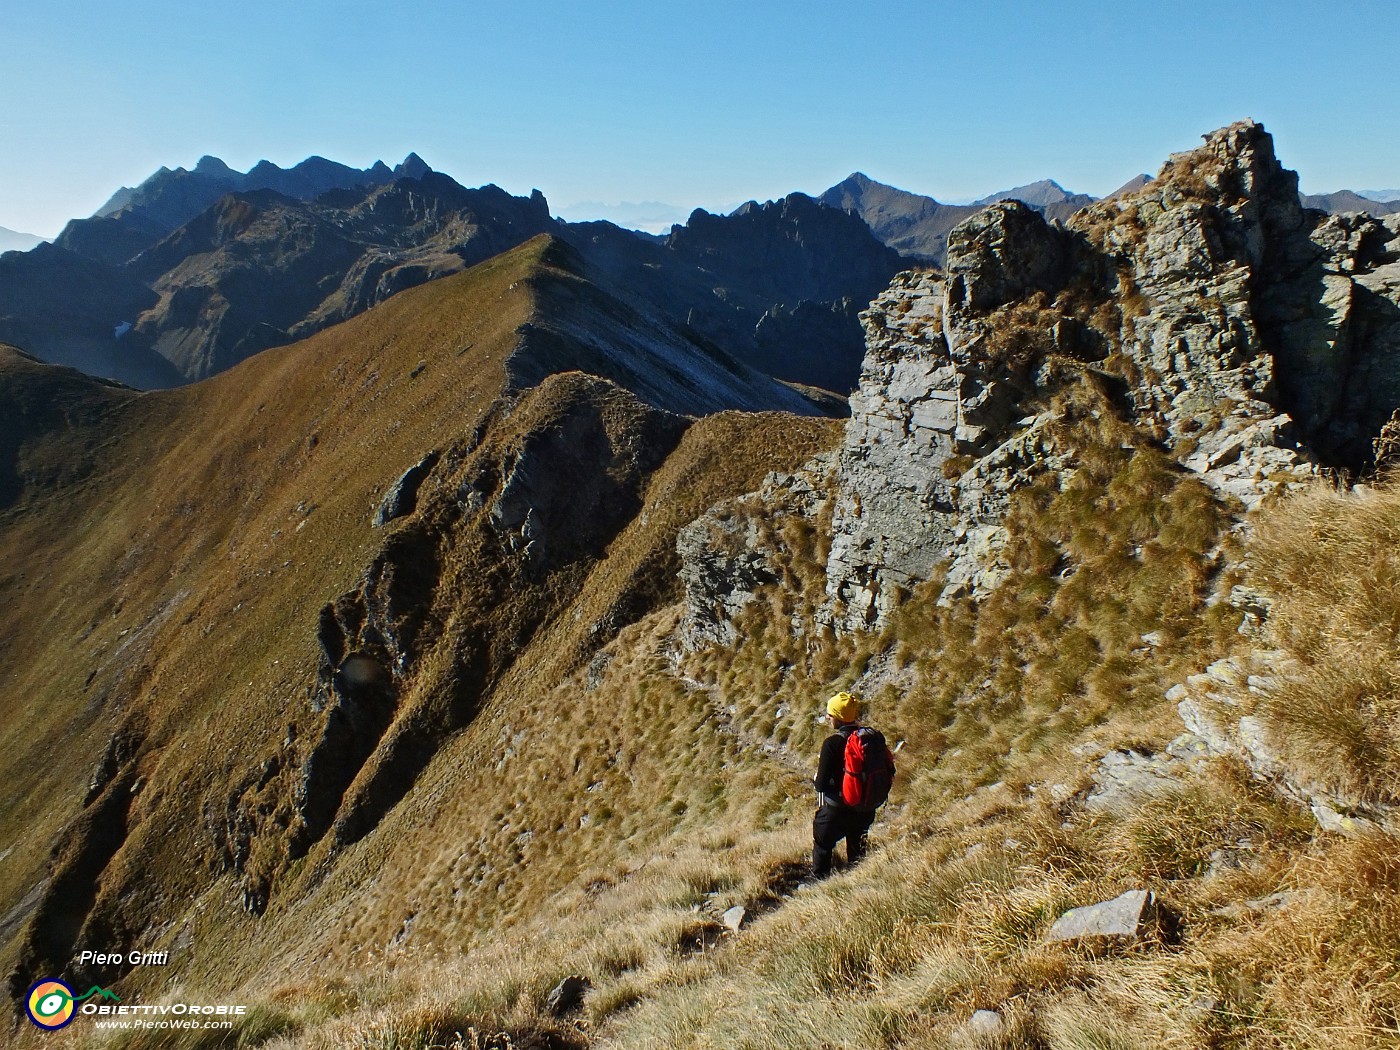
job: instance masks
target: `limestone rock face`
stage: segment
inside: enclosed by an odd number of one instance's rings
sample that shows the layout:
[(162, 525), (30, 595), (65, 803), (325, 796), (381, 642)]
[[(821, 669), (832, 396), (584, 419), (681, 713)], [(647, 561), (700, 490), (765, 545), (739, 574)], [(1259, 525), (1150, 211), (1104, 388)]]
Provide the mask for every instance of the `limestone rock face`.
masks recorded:
[(1171, 157), (1157, 178), (1135, 191), (1090, 206), (1062, 227), (1016, 201), (1000, 202), (967, 220), (949, 235), (947, 271), (901, 273), (862, 315), (868, 350), (842, 448), (827, 589), (833, 623), (851, 629), (881, 625), (904, 591), (946, 565), (948, 588), (977, 595), (1000, 579), (1001, 524), (1010, 494), (1039, 473), (1074, 469), (1048, 433), (1055, 421), (1054, 394), (1065, 378), (1092, 375), (1110, 388), (1135, 427), (1228, 498), (1250, 509), (1271, 493), (1299, 484), (1323, 466), (1355, 470), (1369, 462), (1373, 442), (1400, 403), (1400, 221), (1360, 215), (1330, 216), (1300, 207), (1296, 174), (1281, 167), (1263, 127), (1247, 121), (1213, 132), (1199, 149)]
[(1009, 200), (996, 203), (966, 220), (950, 233), (947, 258), (948, 298), (954, 306), (965, 306), (971, 313), (983, 313), (1037, 290), (1052, 290), (1062, 281), (1068, 240), (1060, 229), (1048, 225), (1040, 214), (1018, 200)]

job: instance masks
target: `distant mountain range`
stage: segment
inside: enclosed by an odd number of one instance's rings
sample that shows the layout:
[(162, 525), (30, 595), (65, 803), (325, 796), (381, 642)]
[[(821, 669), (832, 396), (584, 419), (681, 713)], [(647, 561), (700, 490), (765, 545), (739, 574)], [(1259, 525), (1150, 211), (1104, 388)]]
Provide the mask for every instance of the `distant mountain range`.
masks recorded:
[[(1347, 190), (1342, 190), (1331, 193), (1311, 195), (1301, 193), (1300, 198), (1305, 206), (1319, 209), (1334, 214), (1353, 212), (1365, 212), (1377, 216), (1400, 212), (1400, 198), (1389, 201)], [(1386, 193), (1393, 191), (1380, 191)]]
[(1053, 180), (1046, 179), (989, 195), (974, 203), (982, 207), (1008, 199), (1020, 200), (1052, 218), (1065, 218), (1098, 199), (1090, 195), (1069, 192)]
[[(1099, 198), (1070, 192), (1052, 180), (1044, 180), (991, 194), (969, 204), (946, 204), (933, 199), (878, 182), (857, 171), (816, 198), (823, 204), (859, 215), (879, 238), (908, 258), (941, 265), (945, 257), (948, 231), (989, 204), (1008, 199), (1020, 200), (1051, 219), (1063, 220)], [(1114, 192), (1111, 196), (1141, 187), (1151, 178), (1142, 174)]]
[(263, 162), (244, 175), (207, 156), (192, 169), (161, 169), (136, 188), (123, 188), (92, 218), (71, 221), (53, 244), (0, 258), (0, 338), (48, 360), (141, 387), (171, 386), (219, 373), (261, 350), (295, 341), (362, 312), (404, 289), (468, 268), (544, 232), (574, 246), (589, 274), (635, 307), (780, 380), (846, 394), (856, 383), (864, 346), (856, 315), (905, 263), (858, 219), (799, 194), (718, 217), (701, 210), (663, 239), (641, 235), (604, 222), (570, 224), (553, 218), (542, 193), (517, 198), (492, 185), (469, 190), (412, 155), (392, 170), (381, 162), (363, 171), (314, 157), (288, 170)]
[[(854, 174), (814, 198), (799, 192), (769, 203), (748, 202), (724, 216), (698, 210), (663, 234), (640, 233), (607, 221), (570, 222), (554, 217), (542, 193), (516, 197), (492, 185), (469, 190), (410, 153), (401, 163), (357, 169), (316, 156), (285, 169), (264, 160), (244, 174), (207, 155), (192, 168), (162, 168), (136, 187), (121, 187), (93, 217), (71, 221), (51, 244), (29, 238), (30, 251), (0, 255), (0, 338), (45, 359), (144, 388), (172, 386), (216, 374), (269, 347), (290, 343), (354, 316), (404, 289), (463, 270), (546, 232), (574, 248), (588, 277), (639, 312), (777, 379), (845, 396), (857, 381), (863, 346), (857, 315), (896, 272), (913, 264), (943, 264), (949, 230), (993, 202), (1016, 198), (1052, 220), (1064, 220), (1097, 199), (1046, 179), (994, 193), (968, 204), (947, 204)], [(1400, 212), (1400, 202), (1386, 203), (1344, 191), (1301, 199), (1327, 211)], [(618, 220), (662, 226), (668, 205), (615, 205)], [(1151, 178), (1140, 174), (1111, 196), (1143, 187)]]
[(44, 242), (44, 238), (31, 234), (0, 227), (0, 253), (11, 251), (27, 251)]

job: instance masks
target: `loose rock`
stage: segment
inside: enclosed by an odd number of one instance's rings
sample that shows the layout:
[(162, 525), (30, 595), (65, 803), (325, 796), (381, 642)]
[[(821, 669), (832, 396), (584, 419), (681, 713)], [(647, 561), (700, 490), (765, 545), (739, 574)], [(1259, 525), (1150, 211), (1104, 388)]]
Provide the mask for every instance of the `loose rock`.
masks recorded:
[(561, 1017), (580, 1010), (585, 995), (591, 983), (584, 977), (573, 975), (565, 978), (552, 989), (545, 1001), (545, 1011), (554, 1017)]
[(1001, 1034), (1005, 1027), (1005, 1022), (997, 1011), (982, 1009), (974, 1012), (968, 1023), (968, 1031), (975, 1036), (986, 1038), (992, 1038)]
[(1056, 920), (1048, 936), (1049, 942), (1069, 942), (1102, 939), (1117, 941), (1133, 941), (1147, 935), (1158, 921), (1158, 910), (1155, 895), (1148, 890), (1131, 890), (1110, 901), (1073, 909)]

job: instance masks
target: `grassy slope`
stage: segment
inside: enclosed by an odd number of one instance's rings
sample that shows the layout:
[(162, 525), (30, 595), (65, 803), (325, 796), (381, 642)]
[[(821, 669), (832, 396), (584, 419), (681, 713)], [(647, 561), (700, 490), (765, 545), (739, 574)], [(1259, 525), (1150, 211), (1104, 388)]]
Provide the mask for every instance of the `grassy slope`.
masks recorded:
[[(1205, 600), (1234, 581), (1231, 512), (1084, 389), (1061, 403), (1061, 440), (1082, 469), (1062, 483), (1023, 490), (1012, 509), (1011, 580), (991, 601), (940, 607), (920, 590), (884, 635), (834, 639), (814, 622), (826, 542), (821, 521), (765, 520), (785, 577), (751, 608), (739, 647), (673, 662), (673, 533), (702, 508), (835, 441), (831, 423), (719, 415), (695, 425), (650, 482), (643, 510), (499, 681), (478, 721), (448, 742), (407, 799), (370, 835), (331, 860), (313, 852), (262, 920), (241, 914), (227, 878), (203, 889), (181, 986), (192, 993), (232, 987), (257, 1009), (245, 1041), (283, 1047), (473, 1045), (453, 1033), (553, 1030), (557, 1045), (582, 1038), (617, 1047), (971, 1046), (961, 1024), (976, 1007), (1002, 1011), (1005, 1047), (1384, 1047), (1399, 1011), (1400, 853), (1390, 842), (1335, 840), (1226, 763), (1215, 764), (1193, 790), (1117, 820), (1077, 806), (1095, 758), (1111, 746), (1161, 747), (1181, 729), (1164, 688), (1244, 643), (1229, 608)], [(854, 683), (874, 700), (874, 719), (905, 745), (899, 794), (877, 831), (878, 849), (867, 864), (819, 886), (793, 887), (807, 844), (808, 791), (800, 766), (818, 739), (811, 706), (833, 688)], [(1388, 504), (1333, 506), (1266, 531), (1264, 581), (1298, 580), (1302, 604), (1281, 609), (1278, 622), (1325, 680), (1378, 674), (1321, 660), (1369, 619), (1387, 624), (1388, 561), (1360, 539), (1394, 516)], [(314, 664), (308, 625), (320, 602), (350, 585), (373, 545), (365, 523), (379, 487), (367, 485), (343, 512), (364, 546), (325, 544), (325, 588), (300, 607), (244, 605), (285, 631), (262, 655), (302, 669), (268, 698), (194, 664), (210, 685), (207, 723), (220, 746), (285, 702)], [(1179, 936), (1108, 954), (1045, 944), (1044, 935), (1057, 913), (1139, 884), (1156, 889), (1180, 921)], [(593, 681), (578, 664), (593, 623), (647, 580), (660, 607), (620, 633)], [(1371, 784), (1387, 785), (1392, 771), (1348, 739), (1390, 747), (1363, 690), (1352, 690), (1358, 716), (1327, 741)], [(568, 972), (587, 974), (594, 986), (579, 1027), (541, 1020), (544, 993)], [(213, 750), (194, 735), (143, 770), (153, 783), (198, 779)], [(1363, 603), (1337, 601), (1334, 575), (1311, 548), (1348, 552)], [(1281, 736), (1326, 710), (1326, 690), (1304, 689), (1278, 715)], [(181, 659), (203, 645), (257, 652), (175, 629), (175, 616), (150, 633)], [(259, 588), (231, 574), (205, 602), (226, 611)], [(738, 938), (719, 933), (718, 913), (739, 902), (759, 917)], [(160, 663), (146, 678), (162, 704), (180, 663)], [(188, 1036), (145, 1035), (124, 1046), (210, 1046)], [(165, 593), (155, 580), (122, 608), (155, 609)], [(138, 795), (153, 835), (171, 812)], [(1293, 894), (1284, 908), (1241, 906), (1278, 890)], [(121, 491), (134, 499), (150, 478), (135, 469)], [(229, 530), (201, 563), (225, 565)]]
[[(343, 328), (269, 354), (202, 385), (130, 398), (94, 426), (65, 435), (72, 448), (102, 443), (103, 484), (69, 485), (12, 508), (4, 535), (4, 562), (27, 570), (6, 579), (0, 631), (13, 654), (0, 724), (6, 746), (1, 774), (25, 790), (9, 797), (1, 817), (15, 839), (0, 876), (5, 899), (16, 900), (38, 875), (54, 830), (72, 819), (108, 734), (129, 723), (154, 745), (141, 771), (152, 784), (208, 786), (211, 769), (244, 733), (282, 718), (282, 706), (302, 696), (301, 668), (313, 663), (313, 616), (323, 603), (350, 586), (378, 542), (369, 517), (387, 483), (443, 437), (468, 432), (502, 387), (501, 364), (531, 306), (520, 280), (531, 264), (528, 250), (410, 295)], [(173, 836), (198, 857), (197, 814), (185, 810), (173, 826), (137, 827), (137, 835)], [(138, 817), (163, 803), (148, 795), (136, 803)], [(415, 380), (409, 374), (421, 360), (428, 368)]]
[[(516, 807), (487, 820), (507, 837), (547, 819), (591, 814), (588, 832), (569, 832), (570, 855), (586, 857), (573, 884), (479, 941), (419, 942), (415, 936), (359, 960), (326, 960), (329, 987), (305, 987), (306, 956), (260, 975), (263, 1033), (284, 1032), (270, 1047), (507, 1046), (498, 1033), (538, 1030), (544, 993), (565, 973), (585, 974), (594, 986), (577, 1027), (552, 1024), (554, 1033), (610, 1047), (995, 1047), (1018, 1048), (1380, 1047), (1391, 1044), (1399, 1001), (1395, 949), (1400, 942), (1400, 851), (1390, 840), (1344, 840), (1316, 832), (1311, 819), (1227, 763), (1207, 765), (1194, 787), (1117, 818), (1079, 806), (1096, 757), (1111, 747), (1162, 748), (1181, 728), (1164, 688), (1246, 641), (1235, 633), (1238, 616), (1205, 598), (1237, 577), (1216, 575), (1218, 543), (1235, 562), (1229, 509), (1083, 392), (1066, 403), (1059, 441), (1077, 450), (1081, 471), (1060, 486), (1026, 489), (1013, 506), (1012, 577), (1000, 595), (981, 606), (938, 606), (921, 590), (883, 635), (836, 639), (811, 626), (824, 551), (819, 522), (766, 521), (786, 577), (753, 606), (737, 650), (702, 653), (686, 662), (687, 687), (667, 659), (676, 612), (663, 610), (622, 634), (599, 688), (588, 694), (576, 679), (557, 702), (623, 733), (621, 771), (586, 757), (587, 773), (571, 782), (569, 757), (534, 750)], [(727, 709), (744, 738), (811, 752), (813, 699), (853, 681), (874, 698), (874, 719), (905, 743), (899, 796), (877, 829), (878, 850), (866, 864), (818, 886), (793, 886), (807, 843), (808, 791), (799, 772), (722, 732), (714, 712)], [(1301, 585), (1300, 598), (1275, 614), (1303, 647), (1324, 628), (1356, 635), (1390, 579), (1381, 550), (1361, 539), (1393, 516), (1394, 496), (1384, 502), (1275, 509), (1257, 558)], [(1124, 951), (1092, 951), (1044, 941), (1057, 914), (1137, 886), (1155, 889), (1177, 921), (1174, 933)], [(1319, 602), (1334, 582), (1317, 550), (1337, 551), (1337, 533), (1354, 536), (1357, 602)], [(999, 1009), (1007, 1023), (1001, 1037), (977, 1042), (962, 1025), (977, 1008)], [(718, 913), (739, 902), (759, 917), (736, 938), (718, 931)], [(1297, 725), (1307, 691), (1285, 711), (1282, 733)], [(1286, 903), (1248, 905), (1280, 892)], [(434, 876), (421, 891), (448, 892)], [(601, 781), (595, 802), (580, 785)], [(538, 777), (540, 798), (523, 792)]]
[[(499, 820), (520, 799), (548, 807), (551, 797), (524, 788), (542, 761), (562, 780), (604, 773), (609, 745), (594, 743), (577, 764), (570, 756), (589, 732), (589, 717), (553, 696), (554, 683), (591, 649), (586, 633), (601, 617), (675, 598), (674, 532), (712, 502), (754, 486), (766, 470), (791, 466), (838, 439), (838, 427), (825, 421), (721, 413), (697, 423), (649, 484), (645, 510), (585, 577), (568, 613), (533, 640), (477, 727), (452, 743), (385, 827), (334, 859), (316, 852), (289, 875), (289, 894), (260, 921), (243, 914), (230, 879), (213, 879), (205, 807), (289, 725), (307, 721), (307, 689), (316, 666), (315, 623), (320, 607), (355, 584), (382, 539), (369, 518), (388, 482), (423, 454), (469, 435), (503, 388), (502, 362), (535, 305), (527, 280), (544, 247), (537, 242), (463, 274), (413, 290), (335, 330), (262, 356), (208, 382), (180, 390), (140, 395), (81, 388), (102, 410), (70, 421), (48, 444), (23, 448), (23, 471), (32, 478), (92, 447), (92, 466), (34, 487), (6, 514), (3, 563), (21, 568), (4, 576), (0, 632), (12, 657), (0, 725), (7, 746), (3, 773), (22, 790), (7, 796), (0, 893), (17, 902), (43, 873), (55, 831), (76, 819), (90, 774), (114, 729), (127, 730), (140, 749), (126, 842), (101, 875), (94, 914), (121, 915), (106, 931), (112, 944), (175, 948), (176, 967), (122, 977), (127, 992), (165, 987), (224, 987), (308, 944), (346, 962), (393, 936), (409, 909), (423, 912), (424, 940), (461, 945), (490, 923), (513, 920), (593, 857), (542, 811), (530, 861), (555, 860), (521, 868)], [(494, 749), (501, 720), (537, 733), (536, 762), (469, 792), (460, 787), (477, 754)], [(463, 844), (472, 842), (481, 858), (463, 890)], [(620, 855), (610, 836), (595, 837), (603, 863)], [(6, 364), (17, 373), (37, 369), (15, 354)], [(3, 962), (13, 965), (17, 942), (10, 936)]]

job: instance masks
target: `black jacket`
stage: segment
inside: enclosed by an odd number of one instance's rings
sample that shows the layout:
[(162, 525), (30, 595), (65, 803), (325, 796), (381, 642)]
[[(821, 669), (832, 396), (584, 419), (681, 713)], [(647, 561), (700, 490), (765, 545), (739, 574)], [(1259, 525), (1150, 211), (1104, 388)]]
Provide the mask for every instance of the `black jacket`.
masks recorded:
[(842, 805), (842, 785), (845, 769), (844, 757), (847, 739), (858, 727), (853, 724), (842, 727), (824, 741), (820, 753), (818, 768), (814, 783), (818, 796), (818, 806), (833, 805)]

